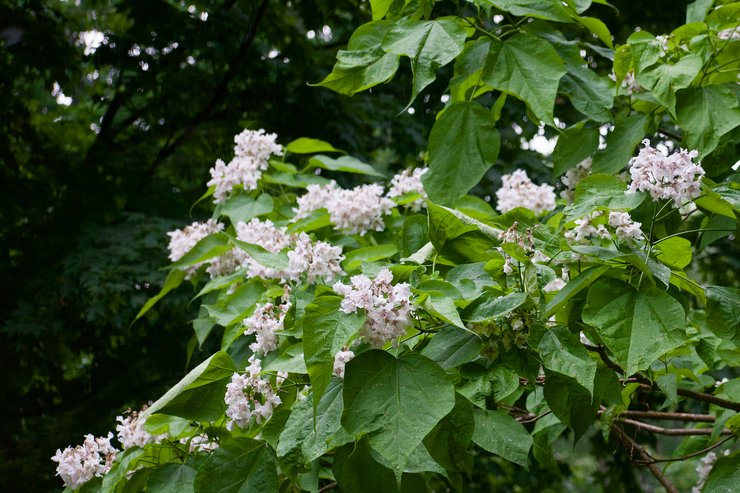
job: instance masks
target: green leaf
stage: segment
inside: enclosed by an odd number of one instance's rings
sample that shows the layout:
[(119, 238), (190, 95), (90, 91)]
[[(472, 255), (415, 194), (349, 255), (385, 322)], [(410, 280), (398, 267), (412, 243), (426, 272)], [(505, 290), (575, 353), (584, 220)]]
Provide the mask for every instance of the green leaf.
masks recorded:
[(399, 490), (394, 472), (386, 466), (380, 464), (373, 456), (366, 440), (361, 440), (356, 445), (348, 444), (336, 451), (333, 464), (333, 472), (341, 491), (356, 493), (397, 493)]
[(585, 322), (599, 329), (599, 334), (619, 365), (624, 368), (627, 376), (649, 368), (658, 357), (684, 343), (686, 322), (683, 308), (677, 300), (665, 292), (652, 286), (643, 287), (640, 292), (625, 282), (614, 279), (604, 279), (591, 286), (582, 315)]
[(684, 141), (688, 148), (699, 150), (699, 161), (715, 149), (723, 135), (740, 125), (740, 110), (738, 100), (731, 89), (727, 86), (706, 86), (681, 90), (677, 95), (677, 107), (676, 116), (678, 124), (686, 131)]
[(221, 493), (278, 492), (278, 479), (274, 452), (263, 442), (244, 437), (236, 437), (221, 444), (219, 448), (212, 452), (198, 471), (195, 480), (195, 493)]
[(428, 243), (428, 219), (426, 215), (416, 214), (407, 217), (404, 222), (401, 233), (400, 253), (402, 257), (408, 257), (412, 255), (423, 247)]
[(411, 60), (411, 66), (413, 74), (413, 86), (409, 105), (423, 89), (435, 80), (437, 69), (452, 61), (462, 52), (467, 34), (465, 29), (458, 21), (451, 19), (441, 19), (422, 21), (408, 17), (397, 21), (384, 37), (382, 43), (382, 49), (390, 54), (408, 56)]
[(325, 169), (333, 171), (347, 172), (352, 173), (380, 177), (384, 177), (384, 174), (378, 171), (370, 165), (365, 163), (354, 157), (350, 156), (342, 156), (336, 159), (323, 155), (317, 155), (309, 158), (309, 165), (312, 167)]
[(554, 127), (553, 110), (560, 79), (566, 72), (563, 61), (550, 43), (531, 34), (520, 32), (500, 43), (493, 44), (489, 56), (494, 57), (494, 61), (486, 63), (488, 70), (484, 71), (483, 81), (495, 88), (512, 95), (524, 101), (538, 119)]
[(430, 342), (421, 352), (421, 354), (431, 359), (444, 369), (447, 369), (459, 366), (472, 360), (479, 355), (482, 347), (482, 343), (480, 337), (474, 333), (456, 327), (446, 326), (436, 333)]
[(455, 408), (439, 422), (423, 441), (424, 445), (433, 459), (448, 471), (461, 472), (469, 472), (473, 466), (473, 457), (468, 451), (475, 427), (473, 413), (473, 406), (467, 399), (459, 394), (456, 394)]
[(453, 102), (438, 118), (431, 131), (429, 139), (429, 171), (422, 176), (424, 188), (432, 202), (450, 206), (466, 194), (473, 186), (477, 185), (486, 172), (496, 161), (499, 152), (500, 138), (491, 113), (477, 102)]
[(147, 491), (153, 493), (190, 493), (194, 492), (194, 482), (196, 475), (196, 470), (186, 464), (176, 464), (170, 463), (162, 466), (153, 471), (149, 477), (147, 483)]
[(634, 209), (642, 203), (646, 197), (646, 193), (640, 192), (632, 194), (627, 194), (627, 185), (616, 177), (604, 174), (593, 174), (580, 181), (576, 188), (574, 196), (574, 203), (564, 209), (564, 217), (569, 221), (583, 216), (597, 209), (628, 210)]
[(723, 339), (737, 343), (740, 343), (738, 330), (740, 327), (740, 289), (730, 287), (714, 286), (707, 286), (706, 291), (707, 300), (706, 315), (707, 325), (714, 334)]
[(544, 396), (548, 405), (557, 418), (573, 430), (576, 443), (593, 423), (600, 403), (583, 387), (574, 379), (559, 373), (550, 372), (546, 370), (545, 375)]
[(703, 493), (731, 493), (735, 492), (740, 481), (740, 452), (735, 452), (728, 456), (720, 456), (714, 464), (702, 490)]
[(580, 16), (574, 16), (574, 19), (593, 33), (597, 35), (600, 40), (609, 48), (613, 48), (613, 45), (610, 32), (607, 26), (600, 20), (594, 17)]
[(614, 56), (613, 69), (615, 76), (615, 80), (617, 91), (619, 89), (627, 73), (629, 72), (632, 65), (632, 56), (631, 47), (628, 43), (617, 47)]
[(566, 327), (558, 326), (546, 331), (538, 345), (543, 366), (549, 370), (573, 378), (593, 396), (594, 384), (597, 366), (596, 361), (591, 358), (577, 336), (572, 334)]
[(503, 411), (491, 411), (476, 409), (474, 411), (475, 429), (471, 440), (484, 449), (514, 463), (526, 467), (529, 451), (533, 443), (533, 438), (523, 426)]
[(317, 139), (302, 137), (292, 141), (285, 146), (285, 150), (287, 153), (300, 154), (309, 154), (323, 152), (336, 152), (343, 153), (344, 151), (337, 149), (327, 142)]
[(521, 16), (532, 17), (540, 19), (566, 23), (571, 21), (571, 12), (558, 0), (486, 0), (486, 3), (492, 5), (500, 10), (505, 11), (517, 16)]
[(272, 253), (259, 245), (247, 243), (234, 238), (230, 241), (236, 246), (247, 253), (257, 262), (265, 267), (281, 270), (287, 268), (289, 264), (287, 253), (285, 252)]
[(446, 280), (451, 284), (456, 287), (466, 301), (473, 301), (482, 295), (487, 287), (495, 286), (496, 282), (491, 277), (485, 270), (485, 262), (478, 262), (470, 264), (462, 264), (450, 270), (446, 276)]
[(350, 272), (360, 267), (363, 262), (373, 262), (391, 257), (397, 253), (398, 253), (398, 248), (392, 244), (385, 244), (381, 245), (375, 245), (356, 249), (349, 252), (345, 255), (345, 259), (342, 264), (343, 267), (346, 272)]
[(564, 130), (559, 136), (552, 155), (553, 165), (553, 176), (558, 177), (577, 165), (587, 158), (591, 157), (598, 147), (599, 139), (599, 133), (598, 129), (594, 128), (585, 127), (585, 122), (581, 122)]
[(572, 64), (566, 58), (567, 72), (561, 80), (561, 91), (567, 95), (575, 108), (586, 116), (597, 122), (605, 122), (611, 119), (610, 111), (613, 105), (613, 98), (610, 90), (610, 86), (606, 79), (599, 76), (591, 69), (579, 64)]
[(487, 322), (503, 316), (511, 312), (526, 302), (528, 297), (527, 293), (514, 292), (504, 296), (498, 297), (494, 296), (486, 298), (482, 297), (476, 302), (471, 305), (465, 312), (465, 316), (468, 321), (474, 323)]
[(714, 3), (714, 0), (696, 0), (687, 6), (686, 22), (687, 24), (697, 22), (701, 22), (705, 20), (707, 14)]
[(296, 402), (280, 434), (278, 443), (275, 451), (280, 460), (281, 470), (288, 472), (291, 474), (297, 474), (306, 470), (305, 465), (310, 461), (305, 458), (302, 451), (302, 445), (304, 441), (313, 430), (314, 426), (313, 419), (313, 410), (312, 401), (307, 399)]
[(385, 16), (388, 11), (394, 0), (370, 0), (371, 7), (373, 20), (377, 20), (381, 19)]
[(355, 30), (350, 39), (346, 50), (340, 50), (337, 54), (337, 61), (331, 73), (317, 85), (326, 87), (339, 93), (349, 96), (390, 80), (398, 70), (400, 56), (392, 53), (386, 53), (381, 46), (382, 40), (393, 24), (387, 21), (374, 21), (363, 25)]
[(688, 87), (702, 68), (703, 63), (700, 57), (694, 54), (689, 54), (682, 57), (679, 61), (674, 64), (661, 63), (650, 69), (642, 72), (637, 75), (637, 80), (639, 84), (651, 90), (653, 97), (667, 108), (671, 114), (675, 114), (676, 96), (676, 91)]
[(629, 115), (620, 115), (615, 120), (615, 129), (606, 137), (606, 148), (596, 152), (593, 159), (592, 168), (594, 173), (604, 173), (611, 174), (616, 173), (626, 166), (633, 154), (635, 149), (645, 136), (647, 121), (646, 115), (636, 112)]
[(155, 412), (159, 412), (198, 421), (214, 421), (222, 416), (226, 408), (224, 400), (225, 388), (235, 369), (234, 363), (229, 355), (224, 352), (219, 351), (200, 364), (140, 415), (140, 420), (144, 420)]
[(240, 221), (247, 222), (255, 217), (271, 213), (274, 207), (274, 200), (269, 194), (263, 193), (256, 199), (244, 194), (233, 195), (222, 205), (221, 214), (229, 217), (230, 221), (235, 225)]
[(194, 265), (222, 254), (231, 249), (231, 245), (229, 245), (229, 237), (224, 233), (215, 233), (202, 239), (189, 251), (177, 261), (171, 264), (168, 268), (172, 270)]
[(281, 350), (277, 356), (274, 352), (264, 358), (263, 363), (263, 370), (270, 371), (281, 371), (290, 373), (307, 374), (307, 370), (304, 359), (303, 344), (297, 343)]
[(357, 437), (368, 433), (370, 446), (376, 451), (397, 471), (402, 469), (410, 455), (439, 421), (453, 409), (455, 402), (454, 386), (447, 379), (444, 371), (436, 363), (417, 353), (406, 353), (397, 359), (384, 351), (372, 350), (359, 355), (347, 363), (343, 394), (345, 407), (342, 416), (342, 423), (346, 430)]
[(428, 203), (429, 223), (429, 231), (428, 235), (436, 251), (444, 255), (451, 260), (460, 263), (485, 261), (491, 259), (491, 253), (499, 244), (498, 235), (501, 231), (453, 209)]
[(587, 268), (570, 281), (551, 299), (546, 308), (546, 317), (548, 318), (554, 315), (570, 300), (584, 289), (588, 287), (611, 268), (608, 266), (602, 265)]
[(340, 310), (341, 298), (337, 296), (320, 296), (307, 306), (303, 320), (304, 350), (304, 356), (314, 395), (314, 404), (318, 404), (331, 379), (335, 354), (350, 342), (363, 326), (365, 319), (364, 313), (346, 314)]
[(173, 270), (168, 273), (162, 288), (159, 293), (148, 300), (147, 301), (137, 314), (134, 320), (135, 321), (142, 317), (146, 313), (160, 300), (170, 292), (181, 284), (185, 276), (185, 272), (181, 270)]
[(691, 263), (692, 255), (692, 243), (684, 238), (675, 236), (659, 242), (656, 246), (659, 251), (656, 256), (662, 263), (673, 269), (682, 269)]
[(302, 445), (302, 451), (307, 461), (312, 461), (320, 457), (329, 450), (343, 444), (353, 441), (353, 437), (344, 430), (341, 425), (341, 418), (344, 407), (342, 395), (343, 383), (341, 379), (334, 377), (331, 381), (315, 410), (315, 421), (311, 420), (312, 428)]
[(289, 224), (287, 229), (289, 233), (308, 232), (320, 229), (331, 225), (332, 224), (330, 215), (326, 209), (322, 208), (312, 212), (308, 216), (297, 221)]

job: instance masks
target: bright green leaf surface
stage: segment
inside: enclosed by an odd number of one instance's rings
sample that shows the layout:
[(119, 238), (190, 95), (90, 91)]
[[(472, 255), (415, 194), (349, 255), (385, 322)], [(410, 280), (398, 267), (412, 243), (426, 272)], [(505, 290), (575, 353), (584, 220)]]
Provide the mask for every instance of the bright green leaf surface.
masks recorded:
[(485, 173), (496, 161), (499, 152), (500, 138), (491, 113), (481, 105), (475, 102), (457, 102), (450, 105), (438, 119), (431, 131), (429, 139), (429, 171), (422, 176), (424, 187), (429, 197), (433, 202), (445, 205), (452, 204), (465, 195), (482, 178)]
[(475, 428), (472, 439), (477, 444), (486, 450), (514, 463), (526, 467), (529, 452), (534, 440), (524, 427), (503, 411), (496, 411), (474, 410)]
[(638, 371), (647, 369), (658, 357), (680, 345), (685, 337), (685, 314), (683, 308), (677, 300), (664, 291), (651, 286), (644, 286), (639, 292), (628, 284), (614, 279), (604, 279), (591, 286), (583, 312), (583, 321), (597, 328), (605, 344), (613, 354), (616, 362), (624, 368), (627, 375), (631, 375)]
[(385, 352), (374, 350), (359, 355), (347, 364), (343, 395), (345, 406), (341, 421), (347, 431), (357, 436), (368, 433), (370, 446), (397, 470), (403, 467), (408, 457), (443, 417), (451, 411), (455, 403), (454, 387), (446, 378), (445, 372), (433, 361), (417, 353), (406, 353), (397, 359)]
[(259, 492), (269, 493), (278, 491), (278, 480), (274, 452), (263, 442), (244, 437), (238, 437), (224, 442), (208, 457), (203, 465), (198, 471), (195, 481), (195, 493), (242, 493)]

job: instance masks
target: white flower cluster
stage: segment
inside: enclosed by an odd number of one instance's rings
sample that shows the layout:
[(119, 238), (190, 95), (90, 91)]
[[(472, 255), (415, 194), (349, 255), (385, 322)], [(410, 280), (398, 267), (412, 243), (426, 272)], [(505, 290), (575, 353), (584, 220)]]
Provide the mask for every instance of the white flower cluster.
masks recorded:
[(243, 322), (246, 327), (245, 335), (255, 334), (257, 340), (250, 345), (250, 349), (256, 353), (266, 354), (277, 349), (278, 345), (277, 332), (283, 329), (284, 318), (292, 305), (289, 300), (289, 288), (286, 284), (283, 299), (283, 303), (277, 306), (272, 303), (268, 303), (257, 305), (254, 312), (250, 317), (246, 318)]
[(390, 188), (386, 197), (393, 198), (403, 196), (403, 195), (413, 193), (421, 195), (421, 197), (406, 205), (412, 210), (417, 212), (426, 206), (425, 200), (427, 196), (421, 181), (421, 176), (427, 172), (428, 168), (405, 169), (402, 173), (397, 174), (392, 178)]
[(320, 278), (328, 282), (344, 273), (339, 263), (346, 258), (342, 254), (342, 248), (322, 241), (312, 242), (308, 234), (300, 233), (295, 241), (295, 248), (288, 252), (289, 264), (289, 277), (294, 280), (298, 280), (305, 272), (309, 283), (313, 283)]
[(220, 444), (216, 441), (206, 435), (197, 435), (191, 438), (183, 438), (178, 441), (184, 445), (189, 445), (189, 453), (206, 452), (211, 452), (219, 448)]
[(334, 291), (343, 296), (340, 309), (345, 313), (354, 313), (359, 309), (364, 309), (366, 313), (366, 319), (361, 334), (370, 344), (376, 347), (382, 347), (385, 343), (403, 335), (407, 327), (410, 323), (413, 310), (411, 303), (411, 293), (409, 283), (392, 284), (392, 273), (387, 269), (382, 269), (373, 281), (365, 275), (356, 275), (351, 278), (351, 285), (347, 285), (337, 282), (333, 287)]
[(268, 168), (268, 160), (271, 155), (283, 155), (283, 148), (275, 142), (277, 134), (267, 134), (261, 129), (257, 131), (245, 130), (234, 137), (235, 146), (234, 151), (235, 156), (229, 164), (225, 164), (222, 160), (218, 159), (210, 172), (212, 179), (206, 184), (210, 187), (215, 185), (214, 202), (219, 203), (224, 202), (234, 187), (240, 185), (246, 190), (253, 190), (257, 188), (257, 183), (261, 177), (262, 172)]
[(144, 411), (149, 406), (144, 406), (140, 412), (130, 410), (126, 411), (128, 415), (125, 419), (123, 416), (117, 416), (115, 420), (119, 423), (116, 427), (117, 437), (124, 450), (134, 446), (142, 447), (147, 444), (152, 443), (158, 443), (167, 438), (166, 434), (153, 436), (144, 429), (145, 422), (139, 419), (140, 413)]
[(329, 212), (330, 217), (336, 228), (363, 235), (369, 230), (382, 231), (385, 226), (382, 219), (384, 215), (390, 214), (395, 204), (392, 200), (383, 196), (383, 186), (376, 184), (361, 185), (352, 189), (340, 189), (334, 181), (324, 186), (309, 185), (305, 195), (297, 199), (298, 208), (294, 209), (295, 214), (294, 221), (307, 217), (313, 211), (324, 208)]
[(533, 211), (537, 215), (541, 215), (554, 209), (556, 205), (555, 202), (556, 197), (552, 186), (545, 184), (536, 186), (529, 178), (525, 170), (517, 170), (510, 174), (502, 176), (502, 187), (496, 191), (497, 205), (497, 210), (502, 213), (507, 212), (517, 207), (523, 207), (528, 208)]
[(101, 477), (109, 471), (118, 451), (110, 442), (114, 435), (109, 432), (107, 437), (95, 437), (91, 434), (85, 435), (83, 444), (75, 447), (67, 447), (62, 451), (58, 449), (51, 460), (58, 463), (56, 474), (61, 477), (64, 482), (65, 486), (75, 490), (91, 479), (96, 476)]
[(597, 211), (592, 212), (581, 218), (575, 221), (575, 226), (573, 229), (569, 230), (564, 233), (565, 238), (570, 242), (578, 242), (596, 237), (604, 239), (610, 239), (612, 235), (606, 228), (604, 224), (600, 224), (594, 227), (593, 223), (594, 219), (603, 216), (603, 211)]
[(355, 357), (354, 353), (345, 346), (342, 350), (338, 351), (335, 355), (333, 369), (333, 374), (340, 378), (344, 379), (345, 369), (345, 364)]
[(561, 182), (565, 188), (560, 193), (560, 197), (567, 200), (570, 204), (574, 199), (574, 194), (576, 186), (581, 180), (588, 176), (591, 172), (592, 158), (587, 158), (574, 167), (566, 171), (566, 172), (561, 178)]
[[(169, 259), (174, 262), (180, 259), (196, 245), (202, 239), (212, 234), (222, 231), (225, 228), (223, 224), (213, 219), (210, 219), (206, 222), (194, 222), (182, 229), (169, 232), (167, 234), (170, 238), (168, 247), (169, 251)], [(197, 264), (184, 269), (186, 273), (186, 279), (190, 278), (198, 269), (203, 264)]]
[[(701, 493), (704, 485), (710, 474), (717, 459), (717, 455), (713, 452), (710, 452), (699, 461), (696, 467), (696, 471), (698, 477), (696, 485), (692, 489), (692, 493)], [(723, 451), (723, 455), (729, 455), (730, 450)]]
[(271, 383), (267, 380), (260, 377), (261, 369), (261, 361), (253, 355), (249, 358), (250, 365), (245, 370), (245, 374), (233, 373), (231, 381), (226, 387), (225, 401), (227, 405), (226, 416), (230, 419), (226, 426), (228, 430), (232, 430), (234, 424), (242, 428), (248, 428), (253, 419), (259, 423), (270, 418), (277, 406), (281, 403), (281, 399), (274, 391)]
[(630, 160), (630, 168), (631, 182), (627, 193), (634, 193), (638, 191), (644, 191), (649, 193), (653, 200), (668, 199), (673, 200), (676, 207), (680, 207), (684, 201), (690, 200), (699, 196), (701, 185), (701, 178), (705, 173), (701, 165), (693, 163), (692, 159), (698, 155), (697, 151), (691, 151), (681, 150), (669, 156), (665, 156), (657, 150), (651, 147), (647, 139), (643, 141), (643, 146), (638, 155)]
[(556, 277), (549, 282), (543, 287), (543, 291), (547, 293), (555, 292), (556, 291), (560, 291), (564, 286), (565, 288), (566, 283), (562, 278)]
[(612, 211), (609, 214), (608, 222), (610, 227), (615, 228), (617, 237), (621, 239), (630, 240), (638, 240), (643, 238), (643, 234), (641, 230), (641, 223), (633, 221), (628, 213)]

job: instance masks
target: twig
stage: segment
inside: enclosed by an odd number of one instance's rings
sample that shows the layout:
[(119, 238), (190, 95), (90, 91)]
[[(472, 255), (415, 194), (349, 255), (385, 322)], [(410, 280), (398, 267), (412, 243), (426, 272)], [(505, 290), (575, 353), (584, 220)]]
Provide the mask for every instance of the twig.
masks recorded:
[[(636, 428), (655, 433), (672, 436), (706, 435), (711, 435), (714, 431), (709, 428), (695, 429), (673, 428), (665, 428), (652, 425), (627, 418), (620, 418), (619, 419), (622, 423), (631, 425), (636, 427)], [(725, 435), (732, 434), (732, 431), (724, 429), (719, 434)]]
[(685, 421), (698, 422), (713, 422), (716, 420), (715, 416), (704, 414), (683, 413), (675, 412), (643, 411), (627, 410), (620, 413), (620, 416), (648, 419)]
[(668, 462), (681, 461), (698, 456), (702, 455), (720, 446), (729, 440), (733, 438), (733, 436), (727, 436), (721, 440), (703, 449), (677, 458), (659, 459), (651, 458), (650, 462), (639, 462), (640, 464), (645, 465), (656, 463)]
[(527, 418), (521, 420), (517, 419), (517, 421), (521, 424), (529, 424), (537, 421), (547, 415), (553, 413), (551, 412), (553, 411), (549, 410), (547, 411), (542, 413), (538, 415), (532, 415), (524, 417), (522, 418)]
[(622, 443), (624, 448), (628, 452), (630, 460), (634, 461), (635, 451), (640, 459), (653, 475), (663, 486), (668, 493), (679, 493), (679, 491), (676, 487), (662, 472), (659, 467), (652, 463), (650, 458), (643, 448), (625, 434), (623, 430), (618, 426), (613, 426), (612, 430)]
[(665, 136), (680, 142), (681, 141), (683, 140), (682, 136), (679, 135), (673, 132), (663, 128), (659, 128), (657, 132)]
[(598, 354), (606, 365), (613, 370), (619, 373), (624, 374), (624, 370), (616, 363), (610, 359), (608, 355), (604, 346), (600, 345), (597, 346), (588, 344), (583, 344), (587, 349)]
[(337, 482), (332, 482), (323, 487), (318, 490), (319, 493), (322, 493), (333, 489), (337, 487)]
[(740, 412), (740, 402), (736, 402), (720, 398), (712, 395), (679, 388), (677, 391), (678, 395), (695, 399), (707, 402), (729, 409)]

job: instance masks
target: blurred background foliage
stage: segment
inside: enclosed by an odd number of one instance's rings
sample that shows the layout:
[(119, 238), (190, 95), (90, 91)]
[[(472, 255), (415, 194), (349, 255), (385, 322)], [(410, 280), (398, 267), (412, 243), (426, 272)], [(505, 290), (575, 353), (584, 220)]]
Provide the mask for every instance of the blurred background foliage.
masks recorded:
[[(234, 135), (246, 127), (278, 133), (281, 144), (301, 136), (323, 139), (389, 172), (420, 161), (429, 131), (453, 69), (448, 65), (407, 112), (400, 113), (408, 99), (410, 71), (407, 64), (392, 83), (349, 98), (310, 85), (331, 71), (337, 50), (344, 47), (352, 30), (371, 19), (368, 0), (87, 1), (83, 0), (6, 0), (0, 3), (0, 177), (4, 188), (0, 198), (0, 358), (4, 378), (0, 394), (0, 491), (50, 491), (61, 487), (49, 458), (57, 448), (79, 442), (84, 433), (104, 434), (113, 427), (115, 415), (160, 394), (198, 360), (189, 323), (195, 317), (186, 288), (165, 299), (141, 321), (130, 325), (140, 306), (162, 286), (166, 259), (167, 232), (202, 217), (205, 212), (190, 208), (200, 194), (215, 158), (231, 158)], [(549, 181), (547, 157), (520, 144), (536, 137), (553, 137), (552, 130), (541, 130), (527, 120), (524, 106), (508, 100), (499, 123), (503, 144), (499, 160), (477, 191), (482, 197), (492, 193), (501, 174), (524, 167), (537, 182)], [(596, 5), (591, 15), (602, 18), (620, 43), (637, 27), (656, 33), (668, 32), (685, 22), (686, 2), (671, 0), (640, 2), (613, 1), (614, 8)], [(476, 491), (509, 490), (519, 479), (483, 460)], [(717, 243), (728, 259), (736, 258), (728, 243)], [(568, 114), (570, 102), (558, 99), (559, 113)], [(564, 489), (579, 490), (561, 481)]]

